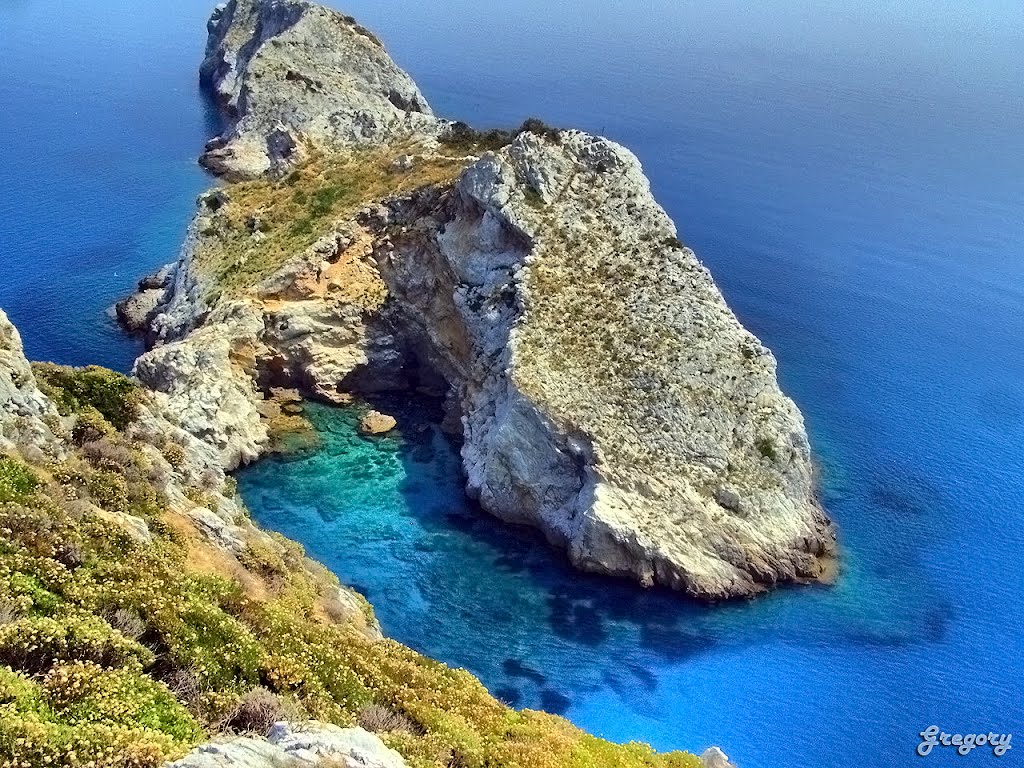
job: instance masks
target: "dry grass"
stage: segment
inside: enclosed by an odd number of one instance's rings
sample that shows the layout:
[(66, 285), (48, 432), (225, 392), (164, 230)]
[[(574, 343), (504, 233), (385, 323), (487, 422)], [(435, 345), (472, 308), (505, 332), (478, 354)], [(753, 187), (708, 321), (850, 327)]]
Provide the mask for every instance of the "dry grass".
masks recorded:
[[(426, 186), (451, 183), (467, 164), (468, 160), (425, 151), (422, 146), (410, 141), (387, 147), (325, 155), (313, 147), (307, 148), (308, 160), (282, 180), (261, 180), (237, 183), (224, 189), (230, 200), (215, 211), (209, 211), (209, 223), (201, 228), (203, 237), (197, 253), (197, 263), (223, 293), (238, 294), (252, 288), (332, 230), (334, 223), (353, 217), (363, 207), (380, 200), (402, 195)], [(412, 165), (403, 171), (394, 163), (402, 156), (413, 157)]]
[(186, 556), (186, 567), (190, 572), (222, 578), (240, 584), (247, 597), (255, 600), (265, 600), (270, 598), (271, 592), (264, 580), (241, 565), (236, 558), (211, 543), (186, 516), (174, 511), (166, 511), (160, 519), (173, 530), (185, 546)]
[(379, 734), (384, 733), (400, 732), (418, 735), (422, 735), (422, 730), (409, 718), (403, 714), (395, 711), (389, 707), (378, 704), (372, 704), (363, 708), (360, 712), (357, 719), (358, 725), (368, 731)]
[(265, 687), (258, 686), (245, 693), (237, 705), (225, 718), (223, 729), (245, 734), (250, 734), (263, 737), (267, 736), (275, 723), (288, 718), (281, 699)]

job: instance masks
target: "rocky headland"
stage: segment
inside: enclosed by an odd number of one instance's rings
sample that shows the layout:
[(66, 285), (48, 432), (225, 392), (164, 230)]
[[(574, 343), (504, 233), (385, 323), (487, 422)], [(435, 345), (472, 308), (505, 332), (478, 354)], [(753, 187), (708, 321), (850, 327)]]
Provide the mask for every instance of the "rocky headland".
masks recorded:
[(779, 583), (828, 578), (834, 566), (835, 534), (815, 495), (812, 460), (801, 414), (777, 386), (775, 358), (733, 315), (710, 276), (655, 199), (636, 156), (608, 139), (528, 121), (518, 132), (480, 132), (434, 117), (422, 94), (371, 34), (348, 17), (303, 1), (236, 0), (214, 13), (202, 79), (224, 111), (228, 128), (208, 146), (203, 163), (233, 182), (202, 196), (179, 261), (148, 280), (118, 311), (129, 328), (144, 329), (153, 348), (135, 365), (138, 378), (162, 394), (185, 428), (217, 450), (225, 470), (261, 456), (269, 440), (259, 401), (270, 387), (292, 387), (329, 403), (384, 390), (417, 388), (446, 396), (451, 422), (460, 425), (468, 492), (489, 512), (505, 520), (537, 527), (580, 568), (667, 586), (707, 600), (753, 595)]

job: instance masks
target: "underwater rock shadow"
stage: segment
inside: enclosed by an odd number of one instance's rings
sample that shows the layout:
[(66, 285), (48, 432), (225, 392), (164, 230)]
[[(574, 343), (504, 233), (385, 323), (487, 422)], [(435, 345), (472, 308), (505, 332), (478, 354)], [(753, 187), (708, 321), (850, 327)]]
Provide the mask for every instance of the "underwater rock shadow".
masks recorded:
[[(406, 475), (399, 484), (399, 491), (407, 500), (408, 513), (427, 534), (465, 537), (473, 551), (486, 558), (489, 569), (523, 579), (543, 596), (546, 625), (554, 636), (578, 647), (597, 648), (608, 642), (615, 627), (637, 634), (641, 647), (669, 659), (680, 659), (710, 649), (712, 639), (694, 630), (693, 625), (709, 609), (665, 588), (644, 589), (633, 583), (608, 576), (577, 571), (567, 561), (564, 553), (551, 546), (540, 532), (530, 527), (511, 525), (489, 515), (465, 495), (458, 441), (438, 429), (443, 413), (439, 401), (406, 394), (373, 397), (371, 405), (396, 417), (401, 441), (396, 450)], [(425, 460), (447, 466), (453, 476), (437, 478), (444, 486), (445, 500), (424, 505), (420, 495), (424, 485), (423, 468)], [(444, 456), (438, 443), (447, 445), (449, 456)], [(523, 670), (504, 670), (512, 678)]]

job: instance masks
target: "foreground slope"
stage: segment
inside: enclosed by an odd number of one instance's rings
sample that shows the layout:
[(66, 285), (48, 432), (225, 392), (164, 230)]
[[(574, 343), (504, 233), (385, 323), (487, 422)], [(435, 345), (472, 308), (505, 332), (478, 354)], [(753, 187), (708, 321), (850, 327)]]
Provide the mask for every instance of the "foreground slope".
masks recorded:
[[(160, 289), (152, 290), (141, 320), (156, 348), (138, 361), (137, 375), (168, 395), (188, 426), (221, 447), (226, 467), (258, 457), (267, 442), (259, 414), (260, 389), (285, 384), (327, 400), (373, 390), (419, 387), (446, 394), (453, 422), (460, 422), (468, 490), (486, 510), (508, 521), (537, 526), (581, 568), (668, 586), (707, 600), (749, 595), (775, 584), (830, 576), (833, 564), (835, 533), (816, 500), (810, 451), (800, 411), (779, 389), (772, 353), (740, 324), (694, 253), (683, 246), (632, 153), (607, 139), (528, 122), (517, 134), (475, 133), (462, 125), (438, 122), (406, 76), (345, 17), (309, 3), (236, 0), (214, 16), (204, 78), (235, 118), (222, 141), (222, 160), (274, 155), (274, 162), (231, 165), (230, 176), (261, 176), (204, 196), (181, 258)], [(308, 87), (297, 97), (295, 83), (336, 83), (332, 88)], [(353, 46), (373, 46), (372, 58), (350, 55)], [(283, 130), (293, 151), (274, 154)]]
[(22, 768), (154, 768), (214, 736), (220, 738), (189, 755), (184, 765), (195, 767), (278, 768), (282, 764), (306, 766), (310, 748), (321, 751), (325, 765), (431, 768), (566, 768), (692, 768), (701, 764), (690, 754), (657, 755), (643, 745), (616, 746), (587, 735), (560, 718), (533, 711), (516, 712), (492, 698), (478, 681), (380, 636), (371, 608), (289, 541), (256, 529), (219, 466), (218, 454), (179, 427), (163, 396), (111, 371), (27, 364), (17, 332), (0, 310), (0, 765)]

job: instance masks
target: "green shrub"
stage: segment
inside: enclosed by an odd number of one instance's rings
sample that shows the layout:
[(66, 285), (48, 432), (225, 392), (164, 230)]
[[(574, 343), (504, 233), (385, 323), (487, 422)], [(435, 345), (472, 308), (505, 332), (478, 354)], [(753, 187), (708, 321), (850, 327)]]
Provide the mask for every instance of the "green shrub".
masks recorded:
[(755, 444), (756, 448), (763, 457), (773, 461), (777, 460), (778, 456), (777, 450), (772, 440), (766, 437), (760, 437), (756, 439)]
[(209, 688), (231, 689), (250, 688), (259, 682), (264, 653), (262, 646), (245, 625), (226, 613), (217, 603), (199, 594), (186, 594), (171, 600), (164, 597), (165, 605), (147, 607), (141, 613), (167, 651), (168, 658), (178, 669), (189, 669)]
[(169, 441), (162, 451), (164, 457), (174, 470), (181, 470), (185, 465), (187, 457), (184, 447), (177, 443)]
[(542, 137), (557, 144), (561, 144), (561, 130), (549, 125), (537, 118), (532, 117), (525, 120), (516, 132), (516, 135), (528, 132)]
[(9, 456), (0, 455), (0, 503), (11, 502), (23, 503), (32, 497), (41, 484), (35, 473), (20, 461)]
[(34, 364), (33, 368), (41, 388), (55, 403), (62, 414), (67, 415), (80, 412), (87, 407), (95, 408), (116, 430), (123, 431), (137, 418), (142, 395), (140, 386), (124, 375), (96, 366), (73, 368), (44, 363)]
[(283, 577), (290, 571), (280, 553), (274, 548), (259, 540), (248, 541), (245, 549), (238, 558), (247, 570), (266, 578)]
[(88, 479), (86, 487), (94, 503), (108, 511), (125, 514), (129, 514), (131, 507), (128, 482), (122, 474), (109, 470), (97, 470)]
[(480, 131), (474, 129), (465, 122), (453, 122), (439, 139), (442, 144), (464, 151), (482, 150), (489, 151), (496, 151), (509, 144), (515, 136), (511, 131), (499, 129)]
[(4, 574), (5, 568), (0, 568), (0, 587), (4, 587), (7, 594), (12, 599), (27, 610), (31, 610), (42, 615), (48, 615), (54, 613), (64, 602), (61, 596), (52, 591), (45, 586), (38, 576), (20, 571)]
[(44, 617), (27, 617), (0, 627), (0, 662), (16, 670), (32, 674), (42, 673), (61, 661), (89, 661), (102, 666), (113, 667), (129, 666), (139, 668), (153, 664), (153, 654), (137, 642), (126, 638), (97, 616), (81, 615), (55, 619)]
[(73, 526), (69, 526), (60, 514), (55, 514), (52, 505), (42, 505), (26, 506), (19, 504), (7, 503), (0, 505), (0, 530), (9, 540), (24, 547), (34, 554), (43, 557), (53, 557), (56, 551), (73, 543), (77, 543), (79, 538)]
[(529, 132), (542, 137), (554, 143), (561, 143), (561, 131), (548, 125), (537, 118), (528, 118), (515, 130), (495, 129), (480, 131), (463, 122), (453, 122), (439, 139), (442, 144), (465, 151), (497, 151), (511, 143), (520, 134)]
[(42, 681), (43, 700), (57, 716), (69, 724), (102, 723), (136, 725), (166, 734), (178, 742), (191, 743), (202, 737), (202, 731), (192, 716), (173, 696), (167, 688), (135, 670), (125, 669), (106, 669), (91, 662), (77, 662), (55, 666)]
[(74, 425), (72, 429), (72, 438), (76, 445), (80, 446), (97, 441), (116, 434), (116, 429), (96, 408), (90, 405), (84, 405), (77, 411)]
[(184, 754), (199, 738), (199, 731), (191, 717), (164, 692), (143, 677), (80, 664), (55, 669), (41, 684), (0, 665), (0, 765), (28, 768), (155, 768)]

